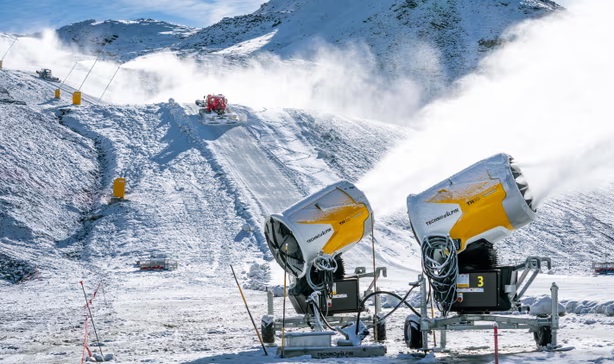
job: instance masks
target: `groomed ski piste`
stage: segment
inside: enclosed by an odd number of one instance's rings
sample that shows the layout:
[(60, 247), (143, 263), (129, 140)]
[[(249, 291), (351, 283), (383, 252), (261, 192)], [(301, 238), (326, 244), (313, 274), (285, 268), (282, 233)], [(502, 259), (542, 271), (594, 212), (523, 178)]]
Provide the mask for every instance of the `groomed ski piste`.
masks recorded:
[[(570, 351), (548, 352), (536, 347), (532, 334), (523, 330), (499, 330), (499, 363), (614, 363), (614, 296), (611, 292), (612, 276), (592, 276), (591, 262), (607, 260), (612, 246), (613, 177), (611, 141), (614, 128), (606, 118), (610, 95), (597, 85), (591, 95), (562, 98), (573, 90), (587, 90), (585, 82), (612, 85), (614, 79), (608, 63), (575, 68), (579, 75), (560, 87), (551, 48), (533, 54), (528, 74), (535, 84), (514, 88), (515, 80), (488, 74), (502, 58), (514, 56), (514, 47), (489, 59), (473, 87), (465, 85), (459, 97), (426, 105), (422, 123), (398, 124), (305, 109), (233, 104), (233, 109), (247, 116), (245, 122), (235, 125), (203, 125), (191, 100), (202, 95), (188, 95), (185, 102), (172, 94), (159, 101), (126, 105), (84, 92), (82, 106), (71, 105), (70, 96), (78, 84), (62, 85), (62, 99), (52, 98), (56, 85), (37, 78), (32, 65), (23, 68), (7, 64), (0, 72), (0, 340), (1, 363), (73, 363), (83, 359), (85, 342), (92, 355), (110, 356), (112, 362), (125, 363), (460, 363), (493, 362), (493, 331), (448, 332), (448, 352), (434, 352), (424, 356), (409, 350), (403, 341), (403, 321), (409, 310), (400, 308), (387, 322), (386, 356), (371, 358), (278, 358), (274, 346), (264, 355), (229, 267), (233, 265), (256, 324), (267, 310), (265, 289), (282, 290), (284, 273), (272, 258), (262, 232), (265, 217), (342, 178), (356, 183), (375, 206), (375, 264), (387, 267), (388, 275), (378, 281), (379, 288), (404, 294), (421, 270), (419, 245), (413, 240), (404, 205), (407, 192), (417, 192), (473, 162), (495, 152), (508, 151), (521, 162), (526, 158), (527, 179), (540, 198), (536, 221), (496, 245), (502, 263), (518, 264), (529, 255), (552, 257), (553, 271), (538, 276), (522, 301), (536, 313), (544, 310), (552, 281), (558, 283), (562, 317), (557, 342)], [(141, 271), (134, 262), (151, 254), (171, 257), (179, 266), (172, 271)], [(347, 267), (370, 266), (372, 245), (369, 237), (343, 256)], [(111, 203), (112, 181), (119, 176), (127, 179), (125, 201)], [(610, 44), (579, 25), (573, 28), (580, 39)], [(501, 125), (513, 125), (502, 138), (491, 129), (494, 114)], [(90, 304), (97, 334), (86, 317), (84, 290)], [(282, 317), (283, 297), (275, 297), (275, 315)], [(602, 59), (587, 51), (582, 64)], [(580, 45), (570, 35), (563, 50)], [(549, 26), (540, 23), (539, 34), (548, 34)], [(579, 183), (597, 170), (599, 178)], [(568, 179), (565, 189), (557, 189), (560, 179)], [(386, 311), (397, 303), (391, 300), (383, 303)], [(458, 139), (473, 142), (459, 148)], [(586, 109), (592, 112), (590, 119), (581, 117)], [(556, 108), (543, 108), (564, 99)], [(530, 59), (520, 51), (517, 60)], [(548, 170), (545, 177), (534, 170)], [(409, 297), (417, 305), (417, 294)]]

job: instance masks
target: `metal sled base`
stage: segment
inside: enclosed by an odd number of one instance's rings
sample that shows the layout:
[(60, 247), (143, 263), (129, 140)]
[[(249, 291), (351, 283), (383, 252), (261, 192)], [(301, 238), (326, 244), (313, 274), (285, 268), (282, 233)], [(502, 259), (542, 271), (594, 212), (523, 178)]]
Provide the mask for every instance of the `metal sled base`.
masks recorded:
[(386, 347), (383, 345), (376, 344), (374, 345), (348, 346), (314, 347), (285, 347), (284, 349), (278, 348), (278, 355), (283, 358), (288, 358), (305, 355), (309, 355), (315, 359), (363, 357), (371, 357), (382, 356), (386, 354)]
[(382, 345), (377, 344), (371, 345), (352, 345), (348, 340), (341, 340), (337, 341), (337, 346), (331, 346), (332, 337), (337, 333), (332, 331), (326, 331), (324, 332), (293, 332), (285, 335), (283, 341), (285, 345), (278, 348), (277, 354), (281, 357), (285, 358), (308, 355), (316, 359), (334, 358), (357, 357), (366, 357), (383, 356), (386, 352), (386, 348)]
[[(325, 330), (319, 316), (312, 314), (304, 314), (300, 316), (286, 317), (282, 319), (274, 317), (273, 300), (273, 292), (267, 291), (268, 314), (263, 316), (261, 322), (261, 331), (263, 342), (270, 345), (274, 345), (279, 336), (275, 334), (281, 332), (282, 343), (277, 349), (278, 356), (285, 358), (308, 355), (316, 359), (335, 358), (368, 357), (382, 356), (386, 354), (386, 346), (379, 344), (362, 345), (360, 342), (363, 338), (357, 339), (348, 334), (345, 339), (336, 340), (336, 345), (332, 344), (333, 336), (344, 330), (343, 328), (352, 327), (356, 322), (357, 308), (345, 307), (333, 315), (326, 316), (325, 320), (330, 331), (321, 331)], [(365, 267), (359, 267), (355, 269), (354, 275), (346, 280), (337, 281), (337, 293), (344, 292), (349, 286), (350, 294), (358, 295), (358, 279), (386, 275), (386, 269), (382, 267), (377, 267), (375, 273), (367, 273)], [(366, 324), (364, 328), (372, 327), (381, 338), (385, 338), (385, 324), (370, 326)], [(365, 322), (371, 324), (374, 320), (374, 316), (366, 313), (360, 317), (361, 325)], [(300, 331), (288, 332), (281, 328), (307, 328), (313, 331)], [(366, 292), (372, 292), (375, 283), (371, 282)], [(379, 301), (376, 300), (376, 313), (380, 310)], [(334, 302), (331, 309), (340, 308)], [(332, 330), (331, 327), (336, 327), (338, 331)]]

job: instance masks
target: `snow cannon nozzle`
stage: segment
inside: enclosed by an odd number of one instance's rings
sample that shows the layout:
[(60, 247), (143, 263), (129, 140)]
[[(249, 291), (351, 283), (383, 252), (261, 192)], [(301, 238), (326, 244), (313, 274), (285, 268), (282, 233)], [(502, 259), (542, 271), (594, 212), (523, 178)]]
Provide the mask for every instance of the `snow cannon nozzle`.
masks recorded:
[(508, 236), (511, 232), (524, 226), (534, 220), (536, 210), (533, 205), (533, 198), (526, 180), (520, 169), (511, 156), (502, 153), (480, 161), (443, 181), (418, 194), (410, 194), (407, 199), (408, 216), (415, 236), (420, 245), (426, 239), (432, 236), (448, 236), (457, 244), (457, 252), (461, 253), (473, 242), (484, 240), (494, 243)]
[(341, 181), (328, 186), (298, 202), (281, 213), (271, 214), (264, 224), (265, 235), (268, 245), (276, 260), (288, 273), (295, 277), (300, 278), (306, 275), (314, 264), (319, 267), (332, 266), (336, 265), (334, 257), (350, 249), (362, 239), (370, 231), (372, 222), (372, 211), (366, 196), (352, 184), (346, 181)]

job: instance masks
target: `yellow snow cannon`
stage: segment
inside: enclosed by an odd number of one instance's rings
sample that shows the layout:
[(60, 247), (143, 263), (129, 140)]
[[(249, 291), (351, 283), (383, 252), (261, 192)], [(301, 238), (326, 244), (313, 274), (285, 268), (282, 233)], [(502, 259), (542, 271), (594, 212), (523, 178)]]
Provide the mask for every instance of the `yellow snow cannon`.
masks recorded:
[[(462, 293), (458, 297), (456, 287), (464, 287), (465, 282), (456, 281), (458, 277), (465, 277), (465, 273), (478, 271), (498, 276), (496, 280), (501, 287), (510, 283), (512, 270), (498, 267), (494, 243), (510, 235), (513, 231), (522, 227), (534, 220), (536, 211), (528, 185), (520, 169), (511, 156), (504, 154), (498, 154), (478, 162), (443, 181), (418, 194), (410, 194), (407, 199), (408, 214), (414, 235), (422, 250), (422, 269), (433, 287), (435, 297), (441, 311), (445, 313), (454, 308), (452, 304), (460, 302)], [(497, 304), (487, 308), (477, 306), (475, 309), (506, 309), (510, 302), (508, 298), (500, 300), (496, 298)], [(500, 288), (493, 288), (495, 297)], [(461, 309), (468, 310), (466, 301)]]
[(297, 278), (301, 278), (305, 276), (309, 279), (309, 270), (314, 267), (319, 270), (333, 270), (338, 262), (335, 257), (350, 249), (366, 235), (371, 232), (372, 218), (372, 211), (366, 196), (350, 182), (341, 181), (328, 186), (298, 202), (281, 213), (272, 214), (265, 222), (265, 235), (268, 245), (276, 260), (288, 273)]
[[(267, 343), (275, 343), (275, 330), (281, 329), (283, 346), (282, 357), (310, 354), (314, 357), (342, 356), (379, 356), (385, 354), (385, 347), (381, 344), (364, 346), (359, 344), (369, 333), (367, 323), (372, 322), (375, 340), (385, 340), (385, 320), (379, 320), (379, 307), (376, 299), (375, 315), (363, 315), (362, 320), (358, 313), (365, 311), (365, 300), (383, 292), (376, 290), (375, 278), (382, 272), (386, 276), (385, 267), (374, 268), (373, 272), (368, 273), (364, 267), (357, 267), (347, 276), (341, 255), (353, 248), (366, 236), (372, 232), (373, 216), (371, 207), (365, 195), (349, 181), (338, 181), (308, 196), (279, 213), (271, 214), (264, 223), (264, 232), (267, 243), (276, 260), (289, 276), (290, 283), (284, 291), (299, 317), (288, 317), (284, 314), (283, 319), (275, 319), (273, 307), (273, 292), (267, 295), (269, 311), (261, 320), (262, 340)], [(362, 278), (373, 279), (368, 288), (374, 290), (363, 296), (359, 285)], [(313, 331), (284, 333), (285, 325), (293, 327), (308, 327)], [(337, 341), (337, 346), (332, 346), (331, 337), (337, 333), (346, 337)], [(284, 277), (284, 289), (287, 284)]]
[(513, 158), (506, 154), (498, 154), (481, 161), (469, 167), (419, 194), (409, 195), (407, 199), (408, 212), (412, 228), (419, 243), (432, 236), (449, 236), (455, 243), (457, 253), (461, 253), (472, 243), (483, 239), (493, 243), (506, 237), (514, 230), (518, 229), (534, 220), (536, 211), (533, 205), (533, 200), (526, 181), (520, 169), (514, 162)]

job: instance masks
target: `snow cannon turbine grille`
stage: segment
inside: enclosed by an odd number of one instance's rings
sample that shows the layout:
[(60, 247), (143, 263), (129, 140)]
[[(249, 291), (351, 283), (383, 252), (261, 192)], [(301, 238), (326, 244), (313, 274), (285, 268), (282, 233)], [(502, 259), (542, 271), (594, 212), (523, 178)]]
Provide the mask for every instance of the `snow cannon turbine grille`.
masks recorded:
[(418, 194), (410, 194), (407, 199), (408, 214), (415, 237), (420, 244), (431, 236), (448, 236), (455, 242), (457, 253), (464, 251), (469, 244), (478, 241), (486, 241), (492, 244), (508, 236), (514, 230), (518, 229), (534, 220), (536, 211), (533, 205), (533, 200), (527, 183), (520, 169), (514, 162), (513, 158), (506, 154), (498, 154), (478, 162), (445, 180)]
[(372, 210), (365, 195), (352, 184), (346, 181), (340, 181), (325, 188), (313, 194), (298, 202), (281, 213), (272, 214), (266, 221), (264, 229), (267, 243), (277, 262), (290, 274), (298, 278), (303, 277), (308, 271), (313, 260), (321, 254), (333, 256), (349, 250), (363, 238), (370, 231), (372, 222)]

